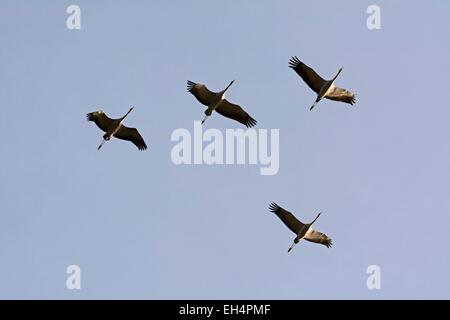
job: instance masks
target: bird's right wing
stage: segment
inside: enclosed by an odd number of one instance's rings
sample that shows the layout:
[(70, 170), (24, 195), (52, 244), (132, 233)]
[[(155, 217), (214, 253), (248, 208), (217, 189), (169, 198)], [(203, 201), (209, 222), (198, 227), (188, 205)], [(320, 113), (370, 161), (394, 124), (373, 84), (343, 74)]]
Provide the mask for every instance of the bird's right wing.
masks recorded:
[(86, 116), (88, 121), (92, 121), (96, 123), (96, 124), (102, 131), (107, 132), (108, 130), (112, 125), (114, 121), (114, 120), (107, 117), (105, 113), (102, 111), (97, 111), (89, 113)]
[(144, 140), (136, 128), (129, 128), (125, 126), (121, 126), (119, 130), (113, 136), (119, 139), (126, 140), (131, 142), (137, 146), (139, 150), (143, 150), (147, 149), (147, 146)]
[(188, 80), (187, 83), (187, 90), (196, 97), (199, 102), (206, 106), (209, 106), (214, 97), (216, 93), (210, 91), (205, 85), (196, 83)]
[(296, 234), (297, 234), (300, 229), (305, 225), (297, 219), (292, 213), (282, 208), (275, 203), (271, 203), (269, 207), (270, 211), (276, 214), (289, 229)]
[(243, 108), (238, 105), (231, 103), (225, 99), (224, 99), (215, 110), (220, 114), (226, 117), (237, 121), (243, 124), (248, 128), (250, 128), (256, 125), (257, 121), (250, 116)]
[(308, 241), (317, 243), (322, 244), (328, 247), (328, 248), (332, 246), (332, 239), (323, 233), (310, 229), (310, 231), (308, 231), (304, 237), (305, 240), (309, 240)]
[(353, 105), (356, 101), (356, 95), (349, 91), (345, 89), (339, 87), (335, 87), (333, 91), (331, 93), (327, 94), (325, 98), (332, 100), (348, 103), (348, 104)]
[(293, 69), (304, 81), (312, 90), (318, 93), (326, 81), (317, 74), (314, 70), (303, 63), (295, 56), (290, 59), (289, 63), (289, 67)]

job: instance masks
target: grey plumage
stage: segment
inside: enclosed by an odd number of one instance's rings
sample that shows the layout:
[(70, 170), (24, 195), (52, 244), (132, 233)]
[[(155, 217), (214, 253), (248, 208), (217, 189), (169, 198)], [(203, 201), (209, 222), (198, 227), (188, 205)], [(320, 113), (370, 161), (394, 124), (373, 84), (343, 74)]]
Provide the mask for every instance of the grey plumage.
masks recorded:
[(290, 59), (289, 63), (289, 67), (293, 69), (304, 81), (317, 95), (316, 100), (310, 109), (311, 111), (317, 103), (323, 98), (326, 98), (331, 100), (343, 102), (352, 105), (356, 102), (356, 95), (349, 91), (345, 89), (334, 86), (334, 82), (337, 77), (343, 68), (338, 71), (334, 78), (330, 80), (325, 80), (319, 75), (311, 68), (302, 62), (295, 56)]
[(117, 138), (122, 140), (126, 140), (132, 142), (140, 150), (144, 150), (148, 148), (144, 140), (136, 128), (129, 128), (122, 125), (122, 122), (127, 115), (134, 109), (130, 107), (130, 110), (122, 118), (116, 119), (111, 119), (101, 110), (89, 113), (86, 115), (88, 121), (93, 121), (101, 130), (105, 132), (102, 143), (99, 145), (98, 149), (100, 149), (105, 142), (109, 140), (113, 136)]
[(320, 212), (312, 222), (307, 224), (303, 223), (299, 220), (290, 212), (277, 205), (276, 203), (272, 202), (269, 207), (269, 210), (277, 215), (280, 220), (294, 233), (296, 234), (293, 245), (289, 248), (288, 252), (302, 239), (312, 242), (318, 243), (324, 245), (328, 248), (332, 246), (332, 239), (326, 235), (320, 232), (313, 230), (311, 226), (317, 219), (321, 214)]
[(196, 83), (191, 81), (187, 81), (187, 90), (196, 97), (197, 100), (202, 104), (209, 108), (205, 111), (206, 116), (202, 123), (206, 120), (207, 117), (211, 115), (214, 110), (223, 116), (237, 121), (243, 124), (248, 128), (252, 127), (256, 125), (257, 121), (250, 116), (243, 108), (238, 105), (232, 103), (225, 99), (224, 96), (225, 91), (234, 83), (234, 79), (225, 89), (219, 92), (212, 92), (203, 84)]

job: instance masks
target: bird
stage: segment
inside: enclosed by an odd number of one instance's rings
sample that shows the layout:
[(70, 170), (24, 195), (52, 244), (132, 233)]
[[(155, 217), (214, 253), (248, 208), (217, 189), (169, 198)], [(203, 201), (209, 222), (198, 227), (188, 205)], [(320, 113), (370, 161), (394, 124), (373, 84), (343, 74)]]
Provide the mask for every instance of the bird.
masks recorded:
[(208, 107), (205, 112), (205, 116), (201, 123), (203, 124), (206, 120), (211, 115), (214, 110), (223, 116), (237, 121), (243, 124), (248, 128), (250, 128), (256, 125), (257, 121), (254, 119), (238, 105), (231, 103), (224, 97), (225, 93), (234, 82), (235, 80), (231, 81), (225, 89), (217, 93), (211, 91), (203, 84), (196, 83), (188, 80), (187, 83), (187, 90), (196, 97), (199, 102)]
[(289, 253), (295, 245), (302, 239), (312, 242), (322, 244), (329, 248), (332, 246), (332, 239), (326, 235), (320, 232), (316, 231), (312, 229), (312, 224), (318, 219), (322, 212), (319, 212), (314, 220), (310, 224), (305, 224), (301, 222), (290, 212), (277, 205), (276, 203), (272, 202), (269, 207), (269, 210), (277, 215), (281, 220), (290, 230), (296, 234), (296, 238), (293, 240), (293, 244), (291, 246), (288, 250)]
[(100, 149), (106, 141), (109, 141), (112, 136), (122, 140), (126, 140), (131, 142), (136, 145), (139, 150), (144, 150), (148, 148), (142, 137), (136, 128), (129, 128), (121, 124), (126, 117), (135, 107), (131, 107), (127, 113), (122, 117), (118, 119), (112, 119), (107, 116), (102, 110), (91, 112), (86, 115), (88, 121), (93, 121), (102, 131), (106, 132), (103, 136), (103, 140), (96, 150), (100, 150)]
[(344, 68), (340, 68), (335, 76), (330, 80), (325, 80), (321, 77), (311, 68), (302, 62), (295, 56), (290, 59), (289, 63), (289, 67), (293, 69), (305, 82), (313, 91), (317, 93), (317, 97), (314, 103), (310, 108), (311, 111), (322, 98), (326, 98), (332, 100), (343, 102), (353, 105), (356, 101), (356, 95), (351, 92), (341, 88), (334, 85), (334, 82), (343, 69)]

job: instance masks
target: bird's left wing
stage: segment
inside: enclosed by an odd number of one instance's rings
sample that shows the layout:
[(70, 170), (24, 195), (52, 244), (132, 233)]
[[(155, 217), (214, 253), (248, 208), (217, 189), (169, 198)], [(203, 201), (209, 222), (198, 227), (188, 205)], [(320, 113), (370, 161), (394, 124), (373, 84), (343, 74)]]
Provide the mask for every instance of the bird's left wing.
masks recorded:
[(306, 233), (306, 234), (304, 237), (305, 240), (309, 240), (308, 241), (317, 243), (322, 244), (328, 247), (328, 248), (332, 246), (332, 239), (330, 238), (326, 235), (320, 232), (310, 229), (310, 231)]
[(305, 82), (311, 89), (317, 93), (319, 92), (326, 81), (311, 68), (302, 62), (295, 56), (290, 59), (289, 63), (289, 67), (293, 69)]
[(325, 98), (332, 100), (348, 103), (352, 105), (356, 102), (356, 95), (351, 92), (345, 89), (337, 87), (335, 87), (333, 91), (325, 96), (327, 97)]
[(137, 146), (139, 150), (143, 150), (147, 149), (147, 146), (142, 137), (136, 128), (130, 128), (123, 126), (121, 126), (121, 127), (114, 135), (116, 138), (129, 141), (136, 145)]
[(272, 202), (269, 207), (270, 211), (276, 214), (289, 229), (296, 234), (298, 233), (300, 229), (304, 227), (304, 224), (297, 219), (292, 213), (277, 205), (276, 203)]
[(256, 125), (257, 121), (254, 119), (238, 105), (231, 103), (225, 99), (224, 99), (215, 110), (220, 114), (226, 117), (237, 121), (243, 124), (248, 128), (250, 128)]
[(206, 106), (209, 106), (214, 97), (216, 93), (215, 93), (211, 91), (203, 84), (199, 84), (188, 80), (187, 83), (187, 90), (196, 97), (199, 102)]
[(114, 121), (114, 120), (106, 116), (106, 114), (102, 111), (94, 111), (96, 112), (87, 113), (86, 117), (88, 121), (92, 121), (96, 123), (96, 124), (102, 131), (107, 132), (108, 130), (112, 125)]

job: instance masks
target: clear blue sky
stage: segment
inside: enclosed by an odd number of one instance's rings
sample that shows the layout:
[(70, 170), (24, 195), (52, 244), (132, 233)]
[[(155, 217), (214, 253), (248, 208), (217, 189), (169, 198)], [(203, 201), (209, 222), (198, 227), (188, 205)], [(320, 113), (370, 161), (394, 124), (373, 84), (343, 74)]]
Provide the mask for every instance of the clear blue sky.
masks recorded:
[[(0, 298), (88, 298), (210, 299), (415, 298), (450, 298), (450, 106), (447, 99), (450, 64), (450, 1), (415, 2), (369, 1), (332, 2), (304, 1), (7, 1), (0, 2), (0, 136)], [(204, 108), (184, 89), (188, 79), (209, 84), (210, 89), (221, 90), (231, 79), (237, 79), (226, 97), (245, 107), (258, 122), (258, 128), (280, 128), (280, 170), (276, 176), (259, 176), (259, 166), (176, 166), (170, 161), (171, 133), (175, 128), (193, 129), (193, 121), (202, 119)], [(356, 107), (323, 100), (312, 113), (308, 109), (316, 96), (288, 66), (288, 59), (295, 54), (326, 78), (331, 78), (340, 66), (345, 67), (336, 83), (357, 93)], [(114, 118), (123, 115), (131, 104), (135, 107), (125, 124), (139, 128), (150, 149), (142, 153), (129, 143), (113, 139), (97, 152), (102, 133), (93, 123), (86, 122), (85, 113), (101, 108)], [(324, 211), (314, 227), (332, 236), (334, 245), (331, 249), (303, 241), (288, 255), (287, 250), (294, 236), (267, 208), (273, 200), (308, 222), (317, 211)], [(66, 266), (78, 264), (82, 271), (82, 291), (66, 290)], [(366, 8), (374, 3), (381, 7), (382, 30), (371, 31), (366, 28)], [(81, 7), (81, 31), (71, 31), (66, 28), (66, 7), (75, 3)], [(372, 264), (381, 266), (381, 291), (366, 289), (366, 267)], [(216, 114), (206, 123), (208, 128), (238, 128), (242, 126)]]

